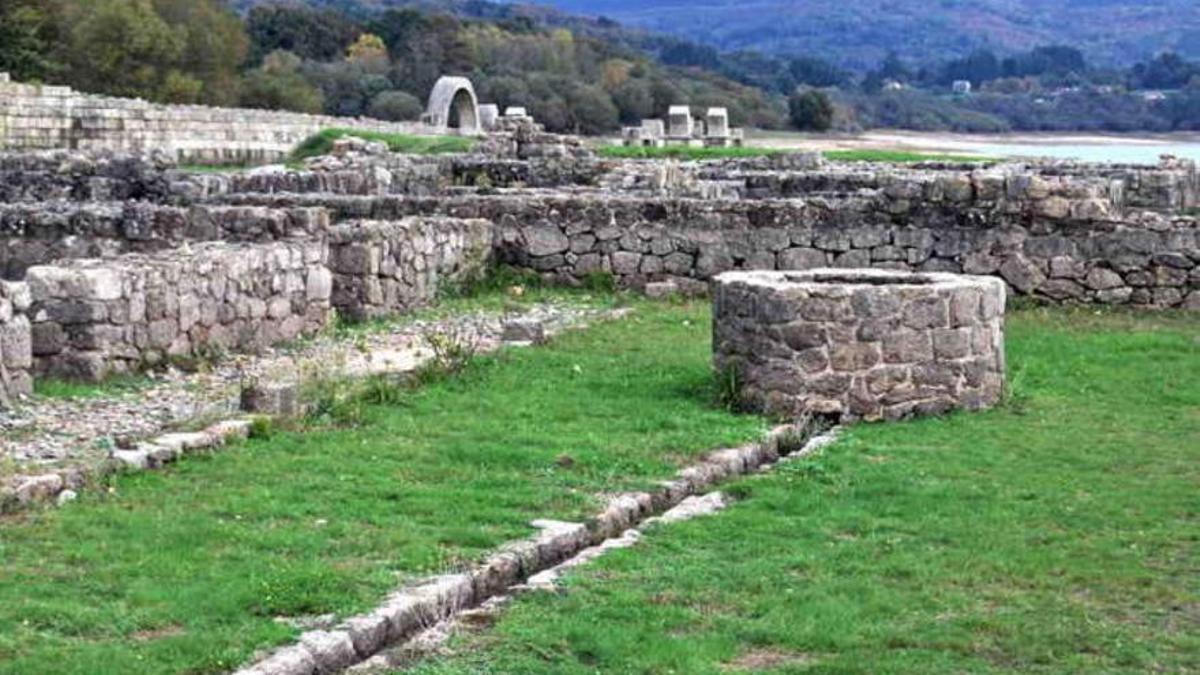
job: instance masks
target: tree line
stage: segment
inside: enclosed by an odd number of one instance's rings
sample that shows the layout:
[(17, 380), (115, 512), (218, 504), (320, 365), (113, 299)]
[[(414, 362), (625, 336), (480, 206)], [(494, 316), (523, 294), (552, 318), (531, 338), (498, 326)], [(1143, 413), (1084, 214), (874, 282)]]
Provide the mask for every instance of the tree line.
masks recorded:
[(525, 106), (552, 131), (602, 133), (664, 113), (671, 104), (729, 107), (733, 123), (776, 129), (787, 124), (783, 107), (761, 90), (702, 69), (667, 67), (645, 53), (598, 38), (516, 17), (499, 20), (472, 19), (439, 12), (405, 9), (366, 13), (293, 4), (257, 4), (241, 15), (221, 0), (0, 0), (0, 67), (19, 80), (64, 83), (83, 91), (167, 102), (241, 106), (406, 120), (418, 118), (434, 81), (444, 73), (471, 77), (484, 101)]
[[(604, 19), (585, 19), (534, 8), (475, 0), (409, 1), (384, 12), (357, 0), (327, 0), (320, 9), (303, 4), (237, 0), (236, 11), (224, 0), (0, 0), (0, 67), (19, 80), (64, 83), (83, 91), (144, 98), (160, 102), (242, 106), (403, 120), (418, 118), (433, 82), (442, 74), (468, 75), (485, 101), (526, 107), (552, 131), (597, 134), (663, 114), (673, 104), (728, 107), (734, 125), (819, 130), (882, 127), (969, 131), (1046, 130), (1200, 130), (1200, 66), (1168, 51), (1124, 69), (1093, 65), (1080, 50), (1055, 44), (1008, 55), (985, 50), (942, 61), (910, 61), (893, 52), (865, 73), (848, 71), (818, 57), (767, 55), (750, 51), (726, 52), (673, 37), (633, 30)], [(974, 89), (968, 96), (951, 93), (951, 83), (968, 80)]]

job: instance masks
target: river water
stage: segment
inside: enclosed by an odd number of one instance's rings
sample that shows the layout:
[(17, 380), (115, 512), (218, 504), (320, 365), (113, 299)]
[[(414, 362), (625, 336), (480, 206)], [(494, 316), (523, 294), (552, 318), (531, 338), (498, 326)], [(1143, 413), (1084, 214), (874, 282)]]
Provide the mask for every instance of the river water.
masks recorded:
[(1160, 156), (1166, 154), (1194, 160), (1200, 163), (1200, 142), (1149, 142), (1127, 143), (1116, 142), (1100, 143), (1086, 143), (982, 143), (965, 149), (971, 153), (993, 156), (1016, 157), (1049, 157), (1063, 159), (1074, 159), (1093, 162), (1138, 163), (1157, 163)]

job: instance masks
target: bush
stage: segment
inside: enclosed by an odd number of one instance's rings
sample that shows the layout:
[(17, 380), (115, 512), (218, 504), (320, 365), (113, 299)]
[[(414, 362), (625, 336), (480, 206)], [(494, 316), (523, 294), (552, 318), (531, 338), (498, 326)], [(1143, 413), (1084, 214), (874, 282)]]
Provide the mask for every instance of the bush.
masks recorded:
[(799, 130), (826, 131), (832, 127), (834, 112), (834, 107), (832, 102), (826, 94), (817, 90), (802, 91), (792, 95), (789, 100), (789, 111), (791, 122)]
[(262, 66), (251, 71), (245, 76), (241, 96), (241, 104), (246, 107), (276, 110), (287, 110), (306, 113), (320, 113), (324, 106), (324, 98), (321, 92), (307, 81), (300, 72), (300, 59), (290, 52), (276, 51), (267, 56)]
[(420, 101), (414, 96), (406, 92), (397, 90), (388, 90), (380, 93), (373, 98), (366, 111), (369, 117), (389, 121), (417, 120), (423, 112), (423, 107)]

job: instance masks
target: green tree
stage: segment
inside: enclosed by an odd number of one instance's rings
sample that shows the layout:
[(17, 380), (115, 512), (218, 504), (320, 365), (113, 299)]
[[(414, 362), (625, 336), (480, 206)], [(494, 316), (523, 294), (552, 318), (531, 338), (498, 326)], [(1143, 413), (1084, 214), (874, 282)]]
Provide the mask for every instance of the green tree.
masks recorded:
[(404, 91), (394, 90), (388, 90), (380, 93), (373, 98), (366, 111), (367, 115), (373, 118), (390, 121), (398, 121), (415, 120), (419, 118), (424, 110), (422, 103), (417, 97)]
[(324, 100), (321, 91), (307, 81), (300, 71), (301, 61), (296, 55), (280, 50), (268, 55), (261, 66), (247, 73), (241, 94), (241, 104), (248, 107), (256, 108), (290, 110), (299, 112), (318, 113), (323, 110)]
[(121, 96), (159, 98), (171, 78), (170, 89), (176, 91), (196, 89), (193, 85), (183, 86), (184, 75), (175, 68), (186, 48), (186, 30), (173, 28), (160, 17), (150, 0), (97, 0), (92, 3), (75, 5), (70, 14), (71, 31), (69, 37), (70, 83), (83, 91), (106, 93)]
[(528, 106), (532, 98), (529, 87), (523, 79), (515, 76), (497, 76), (483, 81), (481, 92), (485, 100), (497, 104), (502, 111), (509, 106)]
[(0, 0), (0, 71), (8, 72), (19, 81), (45, 80), (57, 74), (62, 68), (55, 52), (58, 5), (57, 0)]
[[(249, 43), (242, 20), (219, 0), (154, 0), (155, 11), (172, 29), (182, 33), (184, 44), (179, 61), (174, 67), (189, 78), (199, 81), (202, 85), (194, 100), (213, 105), (231, 105), (238, 100), (239, 72), (248, 55)], [(181, 100), (179, 96), (173, 97), (168, 93), (163, 98)]]
[(621, 121), (628, 124), (636, 124), (644, 119), (653, 118), (656, 114), (654, 97), (650, 83), (644, 79), (636, 78), (625, 81), (612, 92), (612, 98), (619, 111)]
[(575, 133), (593, 135), (611, 131), (619, 127), (619, 112), (611, 97), (600, 86), (580, 84), (576, 82), (564, 83), (565, 100), (570, 113), (569, 129)]
[(829, 97), (824, 93), (814, 89), (794, 93), (789, 99), (789, 110), (791, 122), (799, 130), (826, 131), (832, 127), (834, 112), (834, 107)]
[(247, 15), (247, 29), (251, 42), (251, 63), (260, 63), (268, 54), (280, 50), (288, 51), (304, 59), (327, 61), (340, 57), (362, 30), (344, 14), (331, 10), (320, 11), (301, 5), (270, 4), (254, 6)]

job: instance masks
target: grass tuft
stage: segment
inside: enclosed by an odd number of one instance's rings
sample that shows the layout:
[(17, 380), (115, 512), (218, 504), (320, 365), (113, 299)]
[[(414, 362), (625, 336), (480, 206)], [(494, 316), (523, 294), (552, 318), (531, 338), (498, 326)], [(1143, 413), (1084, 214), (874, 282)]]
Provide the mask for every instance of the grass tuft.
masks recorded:
[(100, 383), (79, 382), (54, 378), (36, 378), (34, 384), (34, 392), (36, 396), (51, 399), (87, 399), (135, 393), (151, 386), (154, 382), (145, 376), (113, 376)]

